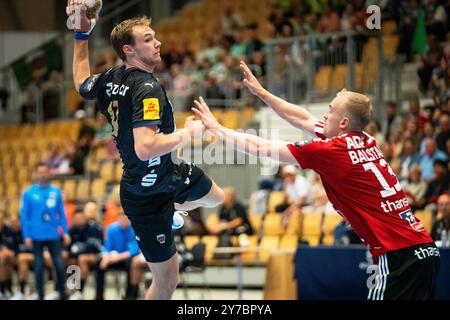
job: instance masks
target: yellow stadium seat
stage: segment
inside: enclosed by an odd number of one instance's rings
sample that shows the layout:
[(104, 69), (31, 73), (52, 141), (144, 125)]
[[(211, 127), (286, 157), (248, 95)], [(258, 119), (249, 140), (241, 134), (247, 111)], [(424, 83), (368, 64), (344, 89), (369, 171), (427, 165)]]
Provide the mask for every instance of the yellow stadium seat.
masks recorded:
[(20, 194), (20, 190), (18, 184), (14, 183), (10, 183), (6, 185), (6, 198), (10, 200), (13, 199), (17, 198)]
[[(256, 260), (257, 258), (258, 252), (256, 251), (249, 251), (241, 254), (241, 258), (243, 262), (252, 262)], [(258, 247), (257, 246), (258, 240), (258, 236), (253, 235), (251, 236), (247, 236), (248, 243), (247, 247), (254, 248)]]
[(385, 35), (392, 35), (396, 33), (397, 31), (397, 22), (394, 20), (387, 20), (389, 21), (384, 21), (381, 26), (382, 34)]
[(13, 216), (17, 216), (19, 215), (20, 207), (20, 198), (18, 198), (16, 197), (9, 200), (8, 211), (9, 217)]
[(218, 237), (213, 235), (206, 235), (208, 236), (203, 236), (201, 239), (202, 242), (206, 244), (206, 248), (205, 259), (206, 262), (210, 262), (213, 258), (214, 254), (214, 251), (217, 245), (218, 241)]
[(322, 215), (318, 213), (311, 213), (309, 214), (304, 214), (303, 217), (303, 227), (302, 238), (305, 240), (309, 241), (310, 245), (315, 245), (319, 244), (319, 239), (321, 232), (321, 225)]
[(396, 54), (399, 43), (399, 36), (393, 35), (387, 35), (383, 37), (383, 54), (385, 58), (389, 59), (393, 58)]
[(323, 228), (324, 234), (323, 244), (325, 244), (329, 245), (333, 243), (334, 239), (334, 230), (339, 223), (343, 220), (341, 216), (339, 214), (335, 213), (330, 213), (332, 214), (326, 214), (325, 217), (324, 224)]
[(115, 168), (115, 172), (114, 176), (115, 178), (114, 182), (119, 183), (121, 180), (123, 172), (122, 164), (121, 163), (117, 163), (119, 164), (116, 164)]
[(340, 90), (346, 87), (346, 83), (348, 70), (348, 66), (345, 64), (339, 64), (337, 65), (336, 65), (332, 74), (332, 85), (335, 90)]
[(211, 230), (218, 226), (219, 220), (219, 215), (216, 213), (209, 213), (206, 220), (206, 226), (208, 230)]
[(88, 201), (90, 197), (89, 190), (90, 183), (88, 179), (83, 179), (78, 181), (76, 193), (76, 199), (80, 201)]
[(193, 247), (193, 245), (199, 242), (200, 241), (200, 237), (195, 235), (188, 235), (183, 238), (183, 241), (186, 249), (189, 250)]
[(290, 235), (301, 235), (302, 229), (302, 224), (303, 216), (297, 212), (293, 212), (289, 217), (288, 223), (286, 229), (285, 234)]
[(281, 223), (281, 215), (276, 213), (270, 213), (265, 216), (263, 224), (263, 232), (264, 236), (277, 236), (283, 233), (283, 231)]
[(321, 66), (317, 72), (315, 76), (315, 86), (316, 90), (323, 92), (327, 92), (330, 91), (331, 87), (331, 83), (332, 75), (333, 70), (331, 66)]
[(249, 214), (248, 217), (254, 232), (257, 234), (257, 232), (258, 234), (262, 224), (262, 216), (257, 214)]
[(92, 182), (91, 187), (91, 197), (94, 199), (101, 199), (105, 196), (106, 190), (106, 184), (104, 180), (100, 179), (96, 179)]
[(425, 210), (415, 211), (414, 216), (417, 218), (422, 222), (423, 222), (425, 228), (430, 234), (432, 227), (433, 212)]
[(115, 172), (115, 163), (112, 161), (105, 161), (101, 166), (100, 173), (100, 177), (107, 183), (114, 182), (115, 180), (114, 176)]
[(66, 180), (64, 181), (63, 190), (64, 192), (69, 199), (76, 199), (76, 189), (77, 181), (75, 180)]
[(259, 260), (263, 262), (267, 262), (269, 260), (270, 254), (274, 251), (278, 249), (279, 245), (279, 238), (278, 236), (270, 235), (266, 235), (262, 237), (259, 247), (260, 248), (259, 253)]
[(287, 235), (283, 235), (280, 241), (280, 245), (279, 248), (282, 249), (295, 249), (297, 248), (298, 240), (298, 236), (296, 235), (289, 235), (285, 234)]
[(283, 191), (273, 191), (269, 194), (268, 207), (268, 212), (272, 213), (276, 211), (275, 210), (276, 206), (283, 203), (285, 198), (285, 195)]

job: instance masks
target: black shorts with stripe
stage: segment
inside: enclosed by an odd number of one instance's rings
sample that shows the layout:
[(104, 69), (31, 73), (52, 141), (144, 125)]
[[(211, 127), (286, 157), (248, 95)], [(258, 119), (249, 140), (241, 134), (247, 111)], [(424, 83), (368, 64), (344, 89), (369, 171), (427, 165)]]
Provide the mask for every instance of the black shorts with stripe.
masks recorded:
[(182, 204), (187, 201), (194, 201), (200, 199), (210, 191), (213, 184), (211, 179), (199, 168), (192, 164), (183, 163), (180, 165), (179, 176), (174, 176), (171, 183), (166, 186), (165, 192), (159, 193), (153, 195), (139, 196), (127, 192), (126, 184), (122, 182), (120, 192), (121, 204), (132, 225), (139, 246), (147, 262), (153, 262), (153, 263), (166, 261), (172, 257), (176, 251), (172, 230), (172, 225), (173, 215), (175, 210), (174, 203)]
[(440, 263), (440, 255), (438, 249), (433, 242), (413, 246), (398, 250), (388, 252), (383, 255), (379, 256), (378, 269), (375, 278), (373, 282), (368, 281), (369, 291), (368, 300), (426, 300), (433, 299), (435, 294), (436, 284)]

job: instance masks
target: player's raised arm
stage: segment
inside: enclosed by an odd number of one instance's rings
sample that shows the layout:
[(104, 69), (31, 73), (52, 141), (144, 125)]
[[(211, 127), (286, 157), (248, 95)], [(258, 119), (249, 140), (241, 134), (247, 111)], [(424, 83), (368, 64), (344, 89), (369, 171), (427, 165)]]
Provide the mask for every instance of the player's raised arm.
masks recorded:
[(73, 27), (74, 33), (74, 44), (73, 67), (73, 77), (75, 88), (80, 93), (80, 88), (83, 83), (91, 74), (89, 62), (88, 41), (89, 36), (95, 25), (98, 20), (98, 13), (94, 18), (88, 19), (87, 13), (86, 0), (68, 0), (66, 11), (69, 19), (69, 24)]
[(287, 121), (292, 125), (307, 132), (310, 135), (314, 136), (314, 126), (318, 120), (311, 115), (306, 109), (300, 106), (286, 102), (286, 101), (272, 94), (264, 88), (259, 82), (245, 63), (246, 62), (240, 61), (240, 67), (244, 78), (243, 83), (250, 91), (254, 95), (260, 98), (266, 104), (270, 107), (281, 117)]
[(231, 129), (222, 126), (218, 122), (201, 96), (199, 99), (194, 101), (196, 108), (192, 108), (193, 112), (198, 116), (203, 123), (205, 127), (218, 137), (220, 139), (228, 144), (228, 145), (241, 152), (259, 157), (264, 157), (273, 159), (284, 163), (297, 164), (297, 162), (287, 147), (288, 142), (283, 141), (267, 140), (255, 135), (237, 132)]

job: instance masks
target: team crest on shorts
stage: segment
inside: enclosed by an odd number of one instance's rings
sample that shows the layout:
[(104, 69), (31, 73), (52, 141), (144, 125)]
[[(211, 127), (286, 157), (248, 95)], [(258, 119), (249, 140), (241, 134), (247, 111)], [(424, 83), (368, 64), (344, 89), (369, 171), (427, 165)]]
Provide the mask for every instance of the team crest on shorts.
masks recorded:
[(166, 238), (165, 234), (160, 234), (156, 236), (157, 241), (161, 244), (164, 244), (166, 240)]

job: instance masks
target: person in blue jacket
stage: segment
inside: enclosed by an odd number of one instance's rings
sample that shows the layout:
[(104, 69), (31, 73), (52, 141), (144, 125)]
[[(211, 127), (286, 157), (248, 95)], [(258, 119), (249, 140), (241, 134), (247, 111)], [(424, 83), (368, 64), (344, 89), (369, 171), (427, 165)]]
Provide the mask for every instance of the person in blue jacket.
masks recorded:
[(132, 259), (140, 253), (140, 250), (136, 240), (136, 236), (131, 226), (130, 222), (122, 210), (119, 214), (117, 221), (109, 225), (107, 229), (103, 249), (96, 267), (96, 279), (97, 285), (96, 300), (104, 300), (104, 281), (105, 273), (108, 269), (123, 270), (127, 272), (127, 291), (126, 296), (129, 297), (130, 285), (130, 268)]
[(67, 246), (70, 242), (70, 237), (68, 233), (65, 211), (63, 203), (61, 190), (57, 187), (53, 186), (48, 183), (49, 177), (49, 166), (45, 163), (41, 162), (36, 165), (35, 174), (36, 183), (24, 191), (22, 195), (20, 213), (20, 218), (24, 242), (27, 247), (32, 248), (35, 259), (35, 266), (34, 264), (36, 288), (40, 299), (44, 299), (44, 291), (42, 271), (43, 269), (43, 251), (46, 246), (50, 253), (56, 270), (56, 286), (61, 300), (66, 298), (64, 286), (64, 266), (61, 255), (61, 236)]

